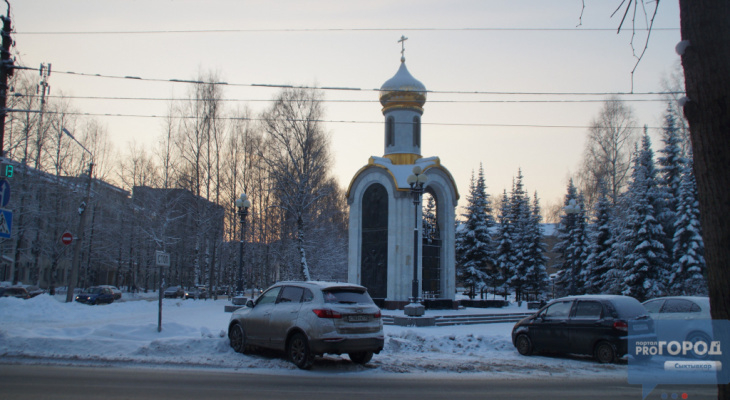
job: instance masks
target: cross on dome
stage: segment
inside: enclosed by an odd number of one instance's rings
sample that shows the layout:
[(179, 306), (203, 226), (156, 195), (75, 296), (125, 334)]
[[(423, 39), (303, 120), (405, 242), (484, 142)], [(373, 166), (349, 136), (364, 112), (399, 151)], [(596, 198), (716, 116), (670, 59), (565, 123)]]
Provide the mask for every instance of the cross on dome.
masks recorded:
[(402, 47), (401, 54), (402, 54), (401, 58), (401, 62), (404, 62), (405, 60), (404, 54), (405, 50), (405, 49), (404, 45), (406, 40), (408, 40), (408, 38), (403, 35), (402, 35), (398, 42), (401, 43)]

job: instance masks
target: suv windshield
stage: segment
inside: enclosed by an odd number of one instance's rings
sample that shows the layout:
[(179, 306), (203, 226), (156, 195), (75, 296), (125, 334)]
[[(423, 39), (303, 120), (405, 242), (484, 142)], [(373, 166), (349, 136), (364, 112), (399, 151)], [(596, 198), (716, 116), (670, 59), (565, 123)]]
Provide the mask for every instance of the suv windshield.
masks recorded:
[(366, 291), (355, 289), (357, 288), (332, 288), (323, 291), (324, 299), (326, 303), (355, 304), (373, 304), (372, 300)]

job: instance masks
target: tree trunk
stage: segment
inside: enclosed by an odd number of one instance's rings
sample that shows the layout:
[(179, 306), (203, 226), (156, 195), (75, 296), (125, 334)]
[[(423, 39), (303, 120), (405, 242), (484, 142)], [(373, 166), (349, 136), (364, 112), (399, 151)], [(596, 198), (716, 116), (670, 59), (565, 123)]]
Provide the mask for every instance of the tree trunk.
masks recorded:
[[(730, 20), (730, 2), (714, 0), (680, 0), (681, 35), (683, 41), (689, 41), (689, 46), (681, 57), (685, 76), (686, 94), (689, 100), (683, 108), (690, 127), (690, 133), (694, 154), (694, 166), (697, 183), (707, 267), (712, 319), (730, 319), (730, 265), (726, 264), (730, 257), (730, 186), (730, 109)], [(718, 385), (718, 399), (730, 399), (730, 385)]]

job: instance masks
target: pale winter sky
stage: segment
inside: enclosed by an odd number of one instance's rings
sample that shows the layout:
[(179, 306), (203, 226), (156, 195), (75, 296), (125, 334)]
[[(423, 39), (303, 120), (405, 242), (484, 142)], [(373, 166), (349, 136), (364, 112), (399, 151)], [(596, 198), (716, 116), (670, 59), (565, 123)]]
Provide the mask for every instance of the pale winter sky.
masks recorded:
[[(405, 54), (409, 71), (430, 90), (423, 118), (422, 156), (438, 156), (455, 178), (464, 205), (471, 173), (483, 163), (489, 193), (494, 196), (509, 188), (518, 168), (522, 168), (526, 190), (539, 193), (543, 206), (561, 201), (569, 178), (578, 168), (588, 127), (610, 93), (632, 92), (631, 72), (636, 62), (631, 45), (633, 13), (628, 15), (621, 34), (615, 33), (624, 12), (611, 16), (620, 0), (531, 0), (509, 1), (485, 0), (324, 1), (160, 0), (10, 0), (19, 64), (37, 69), (41, 63), (52, 63), (51, 94), (72, 96), (76, 109), (89, 114), (121, 114), (125, 116), (97, 116), (120, 152), (132, 141), (151, 147), (161, 132), (169, 100), (83, 99), (79, 97), (98, 97), (167, 99), (185, 95), (188, 86), (169, 79), (194, 79), (200, 71), (218, 71), (231, 108), (247, 105), (255, 111), (264, 108), (279, 89), (254, 85), (279, 84), (357, 88), (362, 90), (326, 90), (326, 129), (331, 135), (336, 175), (344, 188), (371, 155), (383, 156), (383, 119), (376, 89), (396, 73), (399, 65), (401, 35), (408, 37)], [(680, 39), (678, 3), (662, 2), (657, 13), (649, 46), (633, 77), (633, 93), (660, 92), (662, 79), (674, 70), (679, 59), (673, 48)], [(660, 95), (620, 95), (635, 110), (640, 126), (660, 127), (666, 104)], [(645, 29), (655, 3), (645, 3), (649, 18), (640, 11), (635, 17), (637, 28)], [(643, 50), (646, 30), (636, 30), (634, 44), (637, 53)], [(121, 77), (130, 76), (144, 78), (139, 80), (73, 75), (65, 72)]]

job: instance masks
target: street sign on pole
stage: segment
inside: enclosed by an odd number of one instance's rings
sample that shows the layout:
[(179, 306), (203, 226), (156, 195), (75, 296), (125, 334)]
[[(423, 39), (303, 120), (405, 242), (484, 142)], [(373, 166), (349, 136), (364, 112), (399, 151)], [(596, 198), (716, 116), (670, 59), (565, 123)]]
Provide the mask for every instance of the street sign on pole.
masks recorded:
[(10, 198), (10, 183), (6, 180), (0, 180), (0, 207), (6, 207), (9, 202)]
[(10, 238), (12, 231), (12, 220), (13, 214), (11, 210), (0, 209), (0, 238)]
[(70, 232), (66, 231), (68, 232), (64, 232), (61, 237), (61, 240), (64, 245), (70, 245), (73, 241), (73, 236)]
[(169, 267), (170, 265), (170, 254), (162, 251), (156, 251), (156, 265), (159, 266)]

